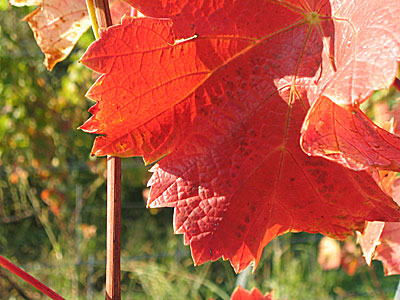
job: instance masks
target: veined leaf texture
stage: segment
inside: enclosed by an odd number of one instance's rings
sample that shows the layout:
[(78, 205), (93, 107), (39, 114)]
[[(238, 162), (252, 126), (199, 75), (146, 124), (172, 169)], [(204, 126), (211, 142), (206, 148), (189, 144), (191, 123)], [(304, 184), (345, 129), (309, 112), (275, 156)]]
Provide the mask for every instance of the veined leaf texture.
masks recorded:
[(190, 245), (195, 263), (199, 264), (222, 257), (230, 260), (237, 273), (251, 264), (257, 265), (264, 246), (275, 237), (289, 231), (304, 231), (342, 238), (356, 230), (362, 230), (366, 221), (396, 222), (400, 220), (399, 208), (396, 202), (381, 190), (372, 176), (383, 170), (398, 172), (400, 168), (400, 137), (374, 125), (358, 107), (376, 90), (388, 87), (393, 83), (400, 58), (400, 4), (398, 0), (377, 1), (371, 0), (221, 0), (217, 1), (183, 0), (128, 0), (130, 4), (148, 17), (140, 18), (124, 17), (121, 24), (103, 30), (100, 39), (92, 44), (82, 58), (83, 63), (102, 75), (87, 93), (88, 97), (98, 102), (89, 110), (93, 115), (80, 129), (98, 134), (92, 151), (93, 155), (143, 156), (147, 163), (158, 161), (152, 168), (151, 189), (148, 205), (152, 207), (175, 207), (174, 232), (184, 234), (185, 243)]

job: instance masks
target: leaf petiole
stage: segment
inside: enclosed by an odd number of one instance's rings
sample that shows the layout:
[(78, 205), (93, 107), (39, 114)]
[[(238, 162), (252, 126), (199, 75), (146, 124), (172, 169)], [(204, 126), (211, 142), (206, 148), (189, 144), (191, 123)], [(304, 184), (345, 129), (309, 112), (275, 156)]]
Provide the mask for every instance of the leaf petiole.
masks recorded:
[(96, 39), (100, 38), (99, 37), (99, 27), (98, 22), (96, 16), (94, 1), (95, 0), (86, 0), (87, 9), (91, 20), (92, 28), (94, 34)]

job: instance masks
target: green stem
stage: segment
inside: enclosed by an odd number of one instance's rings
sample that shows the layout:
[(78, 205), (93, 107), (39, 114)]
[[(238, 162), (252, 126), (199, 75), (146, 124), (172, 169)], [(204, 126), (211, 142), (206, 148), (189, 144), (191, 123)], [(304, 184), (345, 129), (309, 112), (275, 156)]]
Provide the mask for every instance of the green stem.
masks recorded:
[(86, 3), (89, 15), (91, 20), (92, 28), (94, 34), (96, 39), (100, 38), (99, 37), (99, 27), (98, 22), (96, 16), (95, 9), (94, 0), (86, 0)]

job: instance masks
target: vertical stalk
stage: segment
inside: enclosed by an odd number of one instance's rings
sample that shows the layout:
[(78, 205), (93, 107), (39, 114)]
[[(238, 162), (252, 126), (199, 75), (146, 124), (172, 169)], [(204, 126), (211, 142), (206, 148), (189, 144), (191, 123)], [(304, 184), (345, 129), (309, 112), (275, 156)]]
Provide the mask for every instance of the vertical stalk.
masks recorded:
[[(106, 261), (106, 300), (120, 300), (120, 242), (121, 220), (121, 160), (120, 158), (108, 156), (107, 159), (107, 238)], [(96, 20), (99, 28), (106, 28), (112, 25), (111, 13), (110, 12), (108, 0), (94, 0), (94, 8), (96, 16)], [(87, 0), (87, 6), (92, 15), (93, 9), (91, 6), (91, 0)], [(92, 27), (95, 31), (96, 24)], [(98, 36), (98, 31), (95, 35)]]
[(121, 220), (121, 160), (120, 158), (108, 156), (107, 159), (107, 242), (106, 275), (106, 300), (121, 300), (120, 291), (120, 242)]
[(91, 20), (92, 28), (93, 33), (96, 39), (100, 38), (99, 37), (99, 33), (98, 31), (99, 27), (96, 16), (95, 8), (93, 0), (86, 0), (87, 9)]
[(106, 28), (112, 25), (111, 13), (110, 12), (108, 0), (94, 0), (95, 12), (99, 28)]

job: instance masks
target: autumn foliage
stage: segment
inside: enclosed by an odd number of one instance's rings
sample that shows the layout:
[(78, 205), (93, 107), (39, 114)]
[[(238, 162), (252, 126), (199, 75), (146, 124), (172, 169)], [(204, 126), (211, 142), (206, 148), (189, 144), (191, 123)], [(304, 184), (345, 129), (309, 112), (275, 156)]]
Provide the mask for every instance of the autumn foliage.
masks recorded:
[[(44, 65), (50, 70), (60, 61), (64, 60), (71, 51), (84, 32), (86, 32), (91, 25), (91, 23), (86, 5), (85, 0), (76, 0), (72, 1), (58, 0), (47, 0), (43, 1), (37, 0), (9, 0), (10, 4), (18, 6), (33, 5), (39, 5), (38, 8), (24, 18), (29, 24), (35, 36), (37, 43), (45, 55)], [(113, 0), (111, 8), (114, 18), (118, 21), (125, 13), (129, 13), (130, 6), (120, 0)]]
[[(167, 155), (152, 168), (151, 189), (148, 205), (152, 207), (175, 207), (174, 230), (185, 235), (185, 243), (190, 244), (196, 265), (222, 257), (230, 260), (236, 272), (259, 260), (264, 246), (276, 236), (289, 231), (319, 232), (340, 239), (356, 230), (362, 230), (366, 221), (399, 221), (398, 205), (374, 182), (378, 169), (399, 171), (400, 138), (374, 125), (358, 107), (375, 90), (390, 86), (394, 79), (400, 55), (398, 39), (400, 23), (393, 17), (400, 9), (397, 1), (386, 1), (384, 7), (375, 1), (268, 1), (261, 5), (256, 1), (223, 1), (218, 8), (195, 1), (181, 5), (174, 1), (129, 1), (140, 11), (151, 18), (124, 18), (122, 24), (105, 30), (82, 58), (83, 63), (102, 75), (89, 91), (87, 96), (98, 102), (90, 110), (93, 115), (80, 129), (103, 136), (96, 138), (93, 150), (94, 155), (142, 156), (149, 164)], [(385, 20), (384, 26), (374, 26), (380, 20)]]
[(366, 221), (400, 222), (400, 208), (384, 186), (382, 172), (400, 172), (400, 137), (374, 124), (359, 107), (376, 90), (390, 87), (394, 80), (400, 59), (400, 6), (398, 0), (377, 1), (371, 0), (306, 0), (232, 1), (128, 0), (130, 4), (148, 17), (139, 18), (125, 16), (120, 24), (102, 30), (100, 39), (92, 44), (80, 61), (101, 75), (86, 95), (97, 103), (90, 110), (92, 116), (80, 129), (97, 135), (92, 151), (92, 155), (143, 156), (146, 163), (154, 163), (148, 207), (175, 207), (174, 231), (184, 235), (184, 242), (190, 245), (195, 265), (222, 257), (229, 260), (237, 273), (260, 260), (263, 248), (276, 236), (292, 231), (318, 232), (341, 240), (355, 230), (362, 231)]

